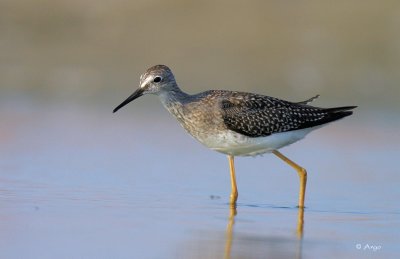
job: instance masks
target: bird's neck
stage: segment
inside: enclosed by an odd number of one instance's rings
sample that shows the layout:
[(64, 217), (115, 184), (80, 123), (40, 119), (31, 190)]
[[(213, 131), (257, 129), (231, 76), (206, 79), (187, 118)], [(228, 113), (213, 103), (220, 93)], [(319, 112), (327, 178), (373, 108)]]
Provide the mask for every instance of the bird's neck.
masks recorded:
[(186, 108), (185, 104), (190, 101), (190, 97), (192, 96), (184, 92), (175, 84), (169, 87), (169, 89), (166, 89), (158, 94), (158, 96), (164, 106), (181, 124), (185, 121)]
[(187, 100), (191, 96), (181, 90), (176, 84), (169, 89), (161, 92), (158, 95), (163, 105), (164, 105), (168, 110), (171, 105), (183, 105)]

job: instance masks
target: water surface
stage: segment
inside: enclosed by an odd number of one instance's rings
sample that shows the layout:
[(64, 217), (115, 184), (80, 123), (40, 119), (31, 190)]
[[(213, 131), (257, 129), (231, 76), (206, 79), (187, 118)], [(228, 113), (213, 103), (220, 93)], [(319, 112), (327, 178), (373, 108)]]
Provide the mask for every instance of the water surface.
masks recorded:
[(2, 109), (1, 116), (3, 120), (0, 137), (0, 258), (277, 258), (396, 258), (400, 253), (400, 212), (398, 207), (400, 174), (396, 165), (399, 155), (400, 138), (398, 132), (398, 120), (380, 118), (365, 120), (361, 115), (346, 119), (311, 134), (304, 140), (281, 151), (306, 168), (309, 172), (303, 230), (299, 236), (297, 199), (298, 181), (296, 172), (271, 154), (261, 157), (236, 159), (237, 180), (240, 194), (236, 211), (228, 206), (230, 187), (227, 159), (223, 155), (207, 150), (188, 136), (165, 111), (140, 113), (132, 107), (113, 115), (109, 110), (62, 106), (55, 109), (41, 106), (32, 108)]

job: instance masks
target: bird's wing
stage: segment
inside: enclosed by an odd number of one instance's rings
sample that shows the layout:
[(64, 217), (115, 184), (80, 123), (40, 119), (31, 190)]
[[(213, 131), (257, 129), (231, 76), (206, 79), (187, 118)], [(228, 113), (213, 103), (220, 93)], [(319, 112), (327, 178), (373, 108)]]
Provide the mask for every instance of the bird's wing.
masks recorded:
[(300, 104), (307, 105), (314, 101), (316, 99), (320, 97), (319, 93), (318, 95), (317, 95), (306, 100), (301, 102), (297, 102), (297, 104)]
[(222, 115), (225, 126), (231, 130), (250, 137), (260, 137), (270, 135), (274, 133), (283, 132), (318, 126), (341, 118), (353, 114), (349, 110), (356, 107), (343, 107), (324, 109), (303, 104), (293, 103), (275, 98), (271, 97), (254, 94), (242, 94), (234, 92), (233, 95), (223, 99), (220, 103), (222, 110)]

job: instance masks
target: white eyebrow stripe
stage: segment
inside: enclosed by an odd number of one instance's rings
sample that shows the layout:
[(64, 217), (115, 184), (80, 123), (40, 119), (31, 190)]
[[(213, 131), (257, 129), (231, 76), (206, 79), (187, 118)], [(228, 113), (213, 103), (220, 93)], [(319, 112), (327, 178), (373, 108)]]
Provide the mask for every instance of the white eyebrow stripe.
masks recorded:
[(145, 81), (144, 80), (140, 86), (140, 88), (142, 88), (148, 84), (150, 80), (151, 81), (153, 78), (152, 77), (148, 77)]

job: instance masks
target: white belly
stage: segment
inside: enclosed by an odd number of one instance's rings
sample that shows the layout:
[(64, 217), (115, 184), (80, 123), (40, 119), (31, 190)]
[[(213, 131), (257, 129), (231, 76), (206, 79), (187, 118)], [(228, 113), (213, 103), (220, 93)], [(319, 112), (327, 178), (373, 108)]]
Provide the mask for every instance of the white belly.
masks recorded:
[(305, 137), (310, 132), (322, 126), (318, 126), (316, 127), (273, 134), (269, 136), (252, 138), (245, 136), (229, 130), (229, 131), (211, 136), (199, 141), (209, 148), (222, 153), (235, 156), (253, 156), (273, 151), (298, 141)]

